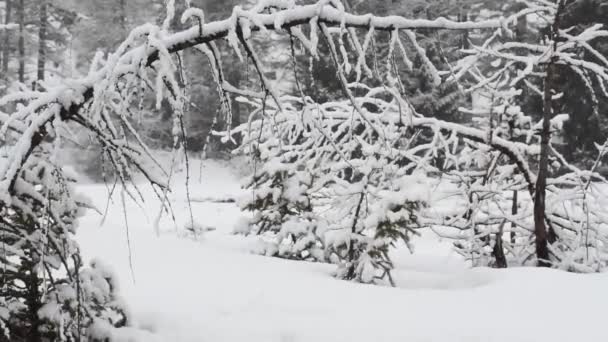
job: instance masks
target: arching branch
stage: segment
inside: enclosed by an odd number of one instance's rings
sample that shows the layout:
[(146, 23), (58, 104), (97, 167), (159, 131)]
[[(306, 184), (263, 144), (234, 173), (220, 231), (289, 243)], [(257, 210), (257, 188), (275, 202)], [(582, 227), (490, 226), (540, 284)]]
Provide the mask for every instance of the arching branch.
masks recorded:
[[(344, 27), (350, 30), (357, 28), (391, 31), (398, 29), (446, 29), (450, 30), (499, 29), (503, 24), (501, 20), (491, 20), (479, 22), (456, 22), (443, 18), (432, 20), (408, 19), (398, 16), (379, 17), (371, 15), (352, 15), (323, 2), (317, 4), (287, 8), (266, 13), (264, 8), (257, 8), (251, 11), (243, 11), (237, 8), (234, 14), (238, 20), (233, 18), (194, 26), (188, 29), (160, 38), (152, 37), (156, 29), (144, 26), (132, 36), (148, 36), (153, 44), (146, 43), (127, 51), (129, 45), (135, 45), (134, 41), (124, 43), (118, 53), (111, 57), (112, 63), (82, 79), (69, 82), (63, 86), (36, 95), (25, 108), (18, 112), (20, 118), (29, 117), (29, 127), (24, 131), (30, 133), (23, 135), (8, 166), (0, 170), (0, 192), (11, 193), (16, 178), (23, 163), (40, 143), (45, 140), (49, 133), (46, 126), (58, 117), (65, 122), (73, 121), (76, 116), (86, 116), (89, 104), (95, 101), (97, 110), (103, 98), (95, 100), (96, 96), (105, 96), (105, 90), (98, 88), (102, 80), (118, 80), (126, 76), (138, 73), (159, 61), (167, 58), (169, 54), (225, 38), (230, 39), (230, 32), (238, 31), (237, 25), (247, 26), (247, 31), (270, 30), (278, 31), (309, 24), (313, 18), (316, 23), (329, 27)], [(13, 126), (10, 118), (2, 122), (8, 126)], [(248, 39), (247, 35), (243, 35), (242, 40)], [(109, 128), (113, 127), (106, 122)]]

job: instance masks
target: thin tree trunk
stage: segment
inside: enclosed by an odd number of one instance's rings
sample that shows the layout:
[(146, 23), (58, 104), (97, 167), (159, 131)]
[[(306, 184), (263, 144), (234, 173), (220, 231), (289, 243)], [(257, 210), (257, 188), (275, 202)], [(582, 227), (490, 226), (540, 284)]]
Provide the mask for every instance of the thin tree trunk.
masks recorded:
[(39, 35), (38, 65), (37, 70), (37, 81), (44, 81), (45, 77), (46, 51), (47, 27), (47, 0), (41, 0), (40, 10)]
[(40, 332), (41, 321), (38, 314), (41, 307), (42, 307), (41, 300), (41, 295), (39, 286), (41, 282), (37, 272), (38, 264), (31, 262), (27, 262), (25, 267), (26, 271), (25, 280), (25, 304), (27, 307), (27, 314), (30, 325), (28, 328), (26, 339), (27, 342), (41, 342), (42, 340)]
[[(548, 158), (550, 147), (551, 131), (550, 133), (551, 120), (553, 116), (552, 98), (557, 69), (555, 58), (553, 55), (547, 64), (544, 86), (543, 122), (541, 134), (541, 148), (538, 177), (535, 190), (534, 211), (535, 235), (535, 243), (537, 260), (537, 265), (541, 267), (550, 267), (551, 265), (549, 258), (548, 237), (545, 212), (546, 206), (546, 183), (548, 172)], [(557, 52), (557, 42), (559, 34), (560, 21), (560, 17), (565, 5), (565, 0), (560, 0), (559, 5), (551, 31), (553, 44), (553, 54)]]
[[(468, 49), (470, 48), (469, 39), (469, 30), (463, 30), (460, 37), (461, 41), (460, 46), (462, 49)], [(463, 22), (468, 20), (468, 13), (464, 13), (460, 12), (458, 16), (460, 22)]]
[[(518, 191), (514, 190), (513, 192), (512, 207), (511, 213), (514, 217), (518, 212)], [(515, 245), (516, 239), (516, 234), (515, 232), (516, 226), (515, 222), (511, 222), (511, 231), (510, 236), (511, 244)]]
[(18, 11), (19, 36), (18, 42), (19, 60), (19, 83), (25, 83), (25, 44), (24, 40), (25, 22), (25, 15), (24, 0), (19, 0)]
[(499, 232), (495, 236), (495, 242), (492, 253), (495, 259), (494, 268), (507, 268), (508, 265), (505, 254), (504, 255), (503, 241), (502, 239), (504, 230), (503, 229), (506, 222), (500, 225)]
[(353, 235), (350, 240), (350, 243), (348, 253), (348, 263), (350, 263), (349, 267), (346, 274), (346, 279), (349, 280), (355, 279), (356, 275), (356, 271), (355, 266), (353, 263), (355, 261), (356, 253), (355, 248), (356, 242), (354, 236), (357, 232), (357, 223), (360, 218), (360, 214), (362, 206), (365, 196), (365, 191), (368, 189), (364, 189), (364, 191), (360, 193), (360, 198), (355, 211), (353, 222), (351, 229), (351, 234)]
[(521, 42), (524, 41), (527, 36), (527, 29), (528, 25), (527, 16), (524, 15), (517, 19), (516, 33), (517, 40)]
[[(8, 69), (10, 50), (10, 30), (6, 30), (4, 33), (4, 39), (2, 53), (2, 73), (4, 79), (8, 79)], [(12, 19), (12, 0), (6, 0), (5, 24), (10, 24)]]
[[(234, 99), (232, 102), (232, 122), (225, 124), (230, 124), (232, 128), (238, 127), (241, 123), (241, 118), (240, 103)], [(242, 76), (238, 68), (234, 68), (234, 70), (229, 73), (229, 82), (236, 87), (239, 88), (240, 86)], [(240, 135), (235, 138), (237, 146), (241, 144), (241, 139)]]
[(538, 261), (538, 266), (546, 267), (550, 267), (547, 234), (547, 230), (545, 222), (545, 213), (546, 181), (548, 170), (548, 158), (550, 138), (550, 121), (552, 117), (551, 85), (554, 72), (554, 66), (551, 62), (547, 67), (547, 73), (545, 82), (543, 119), (543, 123), (541, 135), (541, 148), (538, 177), (536, 185), (534, 207), (535, 235), (536, 254)]

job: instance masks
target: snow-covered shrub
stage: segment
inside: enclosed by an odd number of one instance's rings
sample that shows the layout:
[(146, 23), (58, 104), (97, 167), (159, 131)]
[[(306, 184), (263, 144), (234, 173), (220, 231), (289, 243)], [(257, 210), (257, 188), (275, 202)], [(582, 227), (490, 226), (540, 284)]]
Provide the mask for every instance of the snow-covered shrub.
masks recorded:
[[(455, 185), (464, 201), (461, 212), (451, 218), (449, 225), (460, 230), (455, 246), (456, 250), (475, 266), (488, 266), (502, 268), (512, 265), (525, 263), (529, 252), (529, 232), (520, 229), (504, 216), (518, 214), (519, 208), (530, 204), (529, 198), (521, 191), (526, 191), (529, 184), (516, 165), (504, 151), (487, 146), (485, 142), (466, 141), (458, 151), (453, 161), (446, 170), (451, 183)], [(487, 132), (486, 141), (491, 142), (495, 139), (503, 139), (515, 143), (529, 144), (534, 150), (539, 142), (532, 129), (532, 118), (524, 114), (516, 103), (516, 97), (521, 92), (511, 87), (510, 78), (505, 75), (500, 82), (492, 83), (486, 96), (490, 99), (486, 105), (473, 109), (479, 113), (489, 113), (476, 119), (476, 125)], [(526, 164), (537, 156), (531, 152), (526, 158)]]
[(126, 326), (128, 317), (125, 306), (117, 295), (117, 287), (116, 280), (110, 270), (98, 261), (93, 261), (89, 268), (78, 268), (72, 271), (72, 280), (67, 279), (56, 283), (46, 296), (47, 299), (39, 310), (38, 315), (42, 322), (40, 329), (43, 335), (50, 339), (66, 341), (76, 341), (85, 339), (93, 341), (107, 341), (112, 334), (111, 329)]
[[(384, 90), (362, 88), (366, 95), (358, 98), (368, 115), (369, 122), (352, 114), (352, 108), (346, 100), (319, 104), (295, 98), (284, 100), (282, 112), (271, 105), (256, 104), (267, 111), (269, 124), (259, 119), (236, 129), (244, 132), (244, 144), (241, 150), (252, 155), (255, 173), (246, 183), (251, 195), (244, 195), (244, 209), (254, 209), (250, 227), (256, 232), (270, 232), (260, 251), (263, 254), (296, 259), (325, 260), (339, 264), (338, 277), (365, 282), (374, 282), (379, 279), (389, 278), (392, 264), (388, 255), (389, 249), (399, 241), (409, 242), (409, 236), (418, 226), (417, 213), (425, 204), (419, 197), (427, 191), (423, 188), (405, 184), (417, 166), (410, 162), (411, 156), (399, 153), (399, 149), (407, 146), (416, 135), (408, 132), (405, 126), (394, 119), (402, 120), (385, 112)], [(412, 193), (404, 190), (409, 186)]]
[(305, 139), (311, 130), (309, 123), (305, 123), (288, 116), (274, 118), (282, 121), (276, 126), (268, 125), (258, 122), (244, 132), (244, 145), (237, 152), (249, 154), (253, 159), (253, 175), (246, 178), (244, 187), (248, 191), (241, 201), (241, 208), (252, 212), (253, 216), (249, 221), (247, 229), (241, 229), (241, 233), (252, 233), (265, 236), (261, 253), (290, 259), (323, 260), (323, 244), (322, 239), (323, 223), (313, 210), (312, 198), (314, 189), (319, 180), (319, 171), (314, 169), (310, 159), (306, 157), (311, 153), (310, 139)]
[[(550, 250), (554, 258), (554, 267), (573, 272), (591, 273), (605, 271), (608, 267), (608, 225), (606, 221), (605, 208), (608, 183), (602, 176), (593, 170), (586, 171), (574, 169), (573, 171), (556, 178), (553, 182), (555, 185), (550, 186), (547, 197), (548, 215), (554, 235)], [(605, 152), (606, 145), (599, 146), (599, 160)]]
[(405, 244), (411, 251), (410, 239), (421, 226), (418, 217), (419, 212), (425, 207), (428, 200), (428, 185), (423, 176), (404, 175), (393, 179), (389, 176), (384, 183), (381, 177), (373, 177), (365, 176), (363, 180), (348, 189), (352, 190), (359, 189), (350, 196), (338, 196), (335, 200), (342, 203), (334, 205), (340, 208), (335, 211), (327, 242), (330, 258), (338, 264), (337, 277), (367, 283), (386, 281), (394, 285), (391, 275), (393, 264), (388, 252), (400, 243)]
[(253, 215), (249, 222), (245, 233), (251, 232), (268, 237), (262, 254), (291, 259), (323, 260), (323, 242), (321, 237), (324, 230), (322, 221), (313, 211), (310, 191), (313, 185), (314, 177), (306, 171), (297, 169), (294, 164), (279, 162), (276, 157), (275, 163), (260, 163), (259, 174), (252, 176), (253, 181), (248, 182), (246, 187), (252, 195), (245, 195), (242, 204), (243, 209), (251, 211)]
[(242, 208), (253, 212), (253, 217), (250, 223), (251, 229), (255, 234), (262, 234), (268, 232), (277, 233), (281, 228), (282, 224), (292, 216), (311, 210), (310, 202), (306, 193), (306, 184), (303, 179), (305, 172), (294, 170), (294, 164), (281, 161), (283, 154), (271, 156), (267, 162), (262, 162), (259, 168), (246, 184), (245, 188), (251, 190), (251, 196), (245, 196)]
[(307, 212), (296, 217), (292, 217), (287, 221), (283, 225), (277, 236), (277, 248), (276, 255), (283, 258), (304, 260), (325, 261), (326, 257), (324, 247), (323, 234), (326, 230), (325, 222), (312, 212)]
[(284, 222), (279, 232), (275, 234), (267, 234), (260, 240), (254, 251), (263, 255), (295, 260), (318, 261), (326, 261), (325, 244), (322, 237), (326, 227), (314, 214), (310, 213), (301, 217), (294, 216)]
[[(79, 217), (87, 205), (85, 200), (74, 193), (72, 182), (61, 170), (51, 163), (47, 153), (36, 152), (26, 162), (23, 170), (15, 180), (14, 195), (5, 194), (0, 201), (1, 218), (0, 223), (0, 269), (2, 269), (0, 293), (0, 320), (4, 335), (9, 340), (50, 340), (73, 341), (83, 340), (92, 324), (98, 321), (105, 321), (114, 326), (125, 325), (125, 312), (115, 294), (115, 281), (107, 270), (95, 262), (90, 268), (82, 268), (77, 244), (73, 239)], [(90, 336), (93, 341), (96, 336)]]

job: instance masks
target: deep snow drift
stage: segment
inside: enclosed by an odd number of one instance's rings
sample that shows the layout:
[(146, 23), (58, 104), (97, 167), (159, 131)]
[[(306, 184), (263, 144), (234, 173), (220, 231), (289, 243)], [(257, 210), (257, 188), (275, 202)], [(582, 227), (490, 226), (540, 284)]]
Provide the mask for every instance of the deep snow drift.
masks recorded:
[[(529, 342), (550, 341), (608, 341), (608, 330), (603, 326), (608, 305), (608, 275), (580, 275), (551, 270), (525, 268), (502, 270), (472, 269), (450, 250), (450, 244), (427, 234), (413, 241), (417, 251), (411, 256), (405, 247), (394, 254), (396, 269), (394, 273), (398, 288), (354, 284), (332, 278), (333, 266), (283, 260), (251, 254), (257, 240), (231, 234), (243, 215), (234, 203), (193, 202), (192, 207), (196, 225), (209, 232), (193, 235), (184, 229), (190, 222), (183, 176), (174, 180), (174, 192), (169, 195), (175, 214), (175, 222), (165, 215), (160, 222), (160, 236), (155, 235), (154, 224), (160, 205), (149, 189), (144, 187), (147, 202), (141, 207), (126, 199), (128, 230), (125, 222), (120, 191), (116, 192), (103, 225), (101, 216), (91, 210), (83, 219), (77, 238), (86, 259), (98, 257), (113, 267), (121, 284), (121, 292), (131, 309), (136, 326), (152, 332), (154, 337), (142, 336), (141, 340), (176, 341), (321, 342), (416, 341), (481, 341)], [(208, 160), (203, 162), (202, 183), (199, 183), (199, 161), (193, 162), (190, 193), (193, 200), (240, 196), (239, 179), (228, 165)], [(89, 196), (101, 210), (106, 208), (107, 185), (81, 185), (79, 190)]]

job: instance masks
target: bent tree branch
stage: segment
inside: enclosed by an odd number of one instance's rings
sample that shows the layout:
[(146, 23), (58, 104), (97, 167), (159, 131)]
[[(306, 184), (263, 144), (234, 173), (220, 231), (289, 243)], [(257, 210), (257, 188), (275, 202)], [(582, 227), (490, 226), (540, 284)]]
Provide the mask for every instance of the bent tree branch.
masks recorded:
[[(127, 50), (115, 54), (109, 58), (117, 61), (97, 71), (92, 72), (85, 78), (71, 81), (65, 85), (43, 92), (24, 95), (20, 98), (10, 98), (0, 99), (0, 104), (16, 100), (28, 100), (28, 105), (9, 116), (0, 116), (4, 129), (19, 129), (23, 133), (7, 166), (0, 170), (0, 191), (4, 193), (13, 193), (15, 180), (25, 162), (37, 146), (45, 140), (49, 133), (46, 127), (59, 119), (64, 122), (72, 122), (76, 116), (84, 117), (94, 101), (107, 101), (103, 97), (103, 90), (98, 85), (109, 80), (116, 82), (126, 75), (135, 74), (143, 67), (154, 68), (158, 61), (163, 59), (163, 54), (170, 54), (225, 38), (230, 39), (238, 32), (245, 39), (250, 39), (250, 31), (271, 30), (279, 32), (310, 24), (323, 24), (329, 27), (359, 28), (393, 32), (397, 30), (424, 29), (468, 30), (477, 29), (501, 29), (504, 23), (500, 20), (490, 20), (479, 22), (456, 22), (443, 18), (432, 20), (413, 20), (398, 16), (379, 17), (371, 15), (356, 15), (347, 13), (341, 8), (336, 8), (321, 2), (317, 4), (277, 9), (275, 5), (246, 11), (236, 7), (231, 18), (205, 24), (201, 27), (196, 25), (185, 30), (168, 35), (153, 44), (146, 42)], [(302, 33), (295, 36), (302, 41), (303, 45), (310, 45), (311, 41), (307, 41)], [(169, 89), (175, 101), (181, 101), (173, 89)], [(29, 121), (28, 127), (23, 127), (19, 121)], [(112, 130), (111, 123), (104, 119), (108, 129)], [(266, 13), (271, 7), (275, 10), (271, 13)]]

